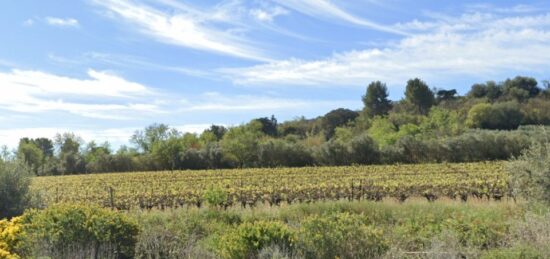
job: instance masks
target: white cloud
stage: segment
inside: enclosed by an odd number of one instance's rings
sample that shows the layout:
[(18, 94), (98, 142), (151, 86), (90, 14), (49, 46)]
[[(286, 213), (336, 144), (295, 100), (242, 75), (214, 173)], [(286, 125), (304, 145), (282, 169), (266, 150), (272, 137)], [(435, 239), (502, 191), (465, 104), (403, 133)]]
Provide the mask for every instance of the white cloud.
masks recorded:
[(60, 111), (87, 117), (109, 119), (125, 119), (130, 113), (158, 113), (162, 111), (156, 105), (142, 100), (147, 96), (154, 95), (154, 91), (140, 84), (128, 81), (118, 76), (104, 72), (88, 70), (88, 79), (81, 79), (65, 77), (38, 71), (13, 70), (9, 72), (0, 72), (0, 88), (2, 92), (0, 96), (0, 109), (24, 113), (38, 113)]
[(371, 80), (383, 80), (389, 83), (403, 83), (406, 79), (418, 76), (428, 80), (444, 79), (453, 76), (470, 76), (485, 77), (508, 71), (538, 73), (547, 72), (550, 65), (550, 14), (526, 16), (503, 16), (481, 13), (473, 13), (455, 17), (444, 17), (438, 20), (425, 22), (415, 21), (405, 24), (395, 25), (399, 29), (417, 30), (418, 34), (405, 37), (397, 43), (388, 43), (386, 48), (374, 48), (337, 53), (325, 59), (315, 60), (291, 59), (243, 68), (223, 69), (236, 83), (245, 84), (331, 85), (362, 85)]
[[(231, 30), (223, 29), (219, 29), (210, 23), (224, 21), (228, 20), (224, 12), (216, 12), (209, 15), (200, 11), (183, 4), (167, 0), (161, 1), (172, 6), (176, 5), (181, 8), (171, 12), (164, 11), (133, 1), (95, 0), (95, 4), (105, 7), (114, 17), (121, 18), (135, 26), (141, 32), (162, 42), (181, 46), (196, 49), (218, 53), (249, 59), (265, 61), (269, 59), (260, 51), (250, 46), (249, 42), (247, 42), (240, 37), (231, 33)], [(238, 30), (241, 28), (232, 28)]]
[(45, 19), (48, 24), (53, 26), (68, 27), (78, 27), (80, 26), (79, 21), (73, 18), (66, 18), (50, 17), (46, 17)]
[(278, 6), (267, 9), (252, 9), (249, 11), (250, 15), (254, 17), (256, 19), (263, 22), (273, 22), (274, 18), (278, 16), (285, 15), (289, 14), (288, 10), (285, 9), (279, 6)]
[(334, 4), (329, 0), (275, 0), (277, 3), (307, 15), (314, 17), (321, 17), (343, 21), (356, 25), (362, 26), (376, 30), (394, 34), (405, 35), (406, 33), (391, 26), (388, 26), (377, 23), (364, 18), (358, 17), (346, 11)]

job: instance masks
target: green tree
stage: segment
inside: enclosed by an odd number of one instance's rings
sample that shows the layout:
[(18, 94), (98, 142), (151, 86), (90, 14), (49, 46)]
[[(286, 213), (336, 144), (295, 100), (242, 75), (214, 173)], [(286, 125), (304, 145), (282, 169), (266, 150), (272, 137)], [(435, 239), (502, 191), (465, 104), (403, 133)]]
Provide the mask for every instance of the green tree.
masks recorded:
[(223, 137), (227, 131), (227, 128), (223, 127), (225, 126), (215, 125), (211, 125), (209, 129), (207, 129), (202, 133), (210, 133), (214, 135), (216, 139), (216, 141), (220, 141)]
[(357, 112), (348, 109), (340, 108), (339, 109), (333, 110), (328, 113), (323, 117), (321, 122), (325, 135), (327, 139), (331, 138), (334, 134), (337, 127), (343, 126), (355, 120), (359, 115)]
[(503, 88), (506, 95), (519, 101), (523, 101), (530, 98), (537, 96), (542, 90), (537, 86), (538, 84), (534, 78), (518, 76), (513, 79), (507, 79), (504, 83)]
[(430, 108), (434, 105), (435, 101), (434, 93), (430, 90), (427, 84), (421, 80), (417, 78), (408, 81), (407, 83), (405, 95), (406, 101), (414, 105), (421, 114), (427, 114)]
[(238, 167), (252, 166), (257, 159), (258, 154), (257, 154), (259, 142), (264, 135), (262, 131), (262, 124), (256, 121), (253, 121), (248, 124), (232, 128), (226, 133), (221, 143), (224, 155), (227, 159), (236, 163)]
[(96, 141), (91, 141), (85, 149), (84, 156), (86, 163), (86, 172), (90, 173), (107, 172), (113, 171), (113, 158), (111, 155), (111, 150), (110, 146), (108, 142), (106, 142), (99, 146), (94, 142)]
[(390, 110), (391, 110), (392, 106), (391, 102), (388, 98), (388, 94), (386, 84), (379, 81), (376, 81), (369, 84), (367, 88), (366, 95), (363, 96), (362, 99), (367, 113), (370, 117), (387, 115)]
[(175, 130), (170, 128), (165, 124), (153, 124), (147, 127), (146, 127), (144, 131), (136, 131), (131, 138), (131, 142), (137, 146), (140, 150), (146, 153), (150, 152), (154, 144), (160, 141), (168, 139), (170, 136), (175, 134)]
[(32, 171), (36, 175), (38, 175), (41, 168), (42, 168), (44, 162), (44, 155), (41, 149), (33, 142), (28, 139), (21, 139), (18, 147), (17, 154), (18, 158), (28, 166)]
[(397, 136), (398, 128), (387, 118), (375, 117), (372, 122), (372, 126), (368, 130), (368, 134), (376, 143), (382, 147), (385, 146), (390, 145), (396, 142), (398, 137)]
[(509, 130), (518, 128), (523, 119), (523, 115), (517, 103), (511, 102), (504, 103), (492, 104), (482, 103), (475, 105), (469, 110), (466, 123), (470, 128), (493, 129)]
[(276, 136), (278, 132), (277, 129), (278, 124), (276, 119), (273, 114), (270, 119), (266, 117), (255, 119), (254, 121), (261, 123), (262, 127), (261, 129), (263, 133), (269, 136)]
[(58, 152), (59, 160), (59, 171), (64, 174), (85, 173), (85, 160), (82, 155), (80, 151), (80, 147), (82, 144), (83, 140), (79, 137), (72, 133), (66, 133), (62, 134), (57, 134), (55, 138), (55, 144), (57, 148)]
[(9, 218), (20, 215), (26, 209), (29, 204), (29, 196), (28, 196), (30, 180), (30, 173), (25, 165), (15, 162), (0, 162), (0, 219)]
[(160, 141), (156, 141), (152, 147), (151, 153), (157, 164), (160, 169), (168, 169), (172, 170), (179, 169), (181, 165), (180, 166), (181, 157), (184, 151), (185, 151), (185, 147), (183, 142), (183, 138), (174, 135), (165, 140)]

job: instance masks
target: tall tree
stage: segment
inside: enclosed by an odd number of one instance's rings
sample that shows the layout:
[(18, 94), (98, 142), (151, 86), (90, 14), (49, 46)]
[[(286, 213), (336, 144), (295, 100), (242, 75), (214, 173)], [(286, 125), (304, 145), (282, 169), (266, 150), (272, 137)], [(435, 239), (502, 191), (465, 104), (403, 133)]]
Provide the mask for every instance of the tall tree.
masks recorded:
[(408, 81), (407, 83), (405, 95), (406, 101), (414, 105), (421, 114), (427, 114), (432, 106), (434, 105), (435, 101), (434, 93), (430, 89), (426, 83), (419, 79), (415, 78)]
[(273, 114), (271, 117), (272, 118), (264, 117), (253, 120), (261, 123), (262, 127), (261, 129), (264, 134), (271, 136), (276, 136), (277, 134), (277, 124), (278, 126), (277, 120)]
[(44, 154), (40, 148), (33, 142), (26, 138), (20, 140), (17, 152), (18, 159), (24, 162), (31, 169), (34, 174), (38, 175), (40, 170), (38, 170), (42, 167), (44, 160)]
[(537, 86), (538, 82), (534, 78), (518, 76), (513, 79), (507, 79), (504, 83), (503, 88), (506, 95), (519, 101), (523, 101), (530, 98), (537, 96), (542, 90)]
[(367, 88), (366, 94), (362, 98), (367, 113), (370, 117), (386, 115), (390, 111), (392, 107), (391, 101), (388, 98), (388, 94), (386, 84), (379, 81), (375, 81), (370, 83)]
[(159, 141), (165, 140), (169, 138), (170, 136), (177, 135), (177, 131), (175, 129), (171, 129), (165, 124), (153, 124), (147, 127), (146, 127), (144, 131), (136, 131), (131, 138), (131, 142), (137, 146), (140, 150), (146, 153), (149, 153), (154, 145)]
[(79, 137), (72, 133), (66, 133), (62, 134), (57, 134), (55, 138), (55, 144), (57, 148), (59, 155), (59, 171), (64, 174), (70, 174), (85, 173), (85, 160), (80, 152), (80, 148), (82, 144), (83, 140)]
[(352, 121), (356, 119), (360, 115), (356, 112), (348, 109), (340, 108), (331, 111), (325, 115), (322, 119), (321, 123), (326, 137), (328, 139), (334, 135), (336, 127), (343, 126)]

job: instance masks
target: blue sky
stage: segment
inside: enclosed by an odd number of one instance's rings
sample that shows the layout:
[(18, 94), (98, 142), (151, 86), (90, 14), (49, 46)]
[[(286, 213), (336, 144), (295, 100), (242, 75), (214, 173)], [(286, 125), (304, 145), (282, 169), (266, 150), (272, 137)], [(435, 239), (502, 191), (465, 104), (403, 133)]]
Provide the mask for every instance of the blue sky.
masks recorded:
[(163, 0), (97, 0), (41, 1), (0, 1), (0, 143), (15, 147), (20, 137), (53, 137), (56, 132), (75, 132), (86, 140), (109, 140), (115, 146), (126, 143), (132, 132), (155, 122), (166, 123), (183, 131), (199, 132), (210, 124), (237, 125), (253, 118), (274, 115), (281, 121), (301, 116), (314, 117), (339, 107), (359, 109), (366, 85), (372, 80), (387, 82), (391, 99), (400, 99), (407, 79), (420, 76), (432, 87), (455, 88), (463, 95), (473, 83), (524, 75), (543, 80), (550, 79), (550, 3), (546, 1), (439, 1), (371, 0), (346, 1), (312, 0), (221, 1)]

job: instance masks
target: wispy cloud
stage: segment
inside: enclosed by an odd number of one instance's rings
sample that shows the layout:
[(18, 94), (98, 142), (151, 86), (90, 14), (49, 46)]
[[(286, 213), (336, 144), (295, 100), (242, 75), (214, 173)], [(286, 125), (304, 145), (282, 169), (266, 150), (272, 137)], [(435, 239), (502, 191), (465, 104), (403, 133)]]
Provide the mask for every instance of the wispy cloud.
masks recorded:
[(24, 21), (23, 24), (25, 26), (30, 26), (34, 25), (34, 21), (35, 23), (34, 19), (28, 19)]
[(261, 8), (253, 9), (249, 10), (250, 15), (256, 19), (257, 20), (264, 22), (273, 22), (273, 21), (275, 17), (289, 14), (288, 10), (285, 9), (279, 6), (274, 6), (276, 7), (266, 8)]
[(96, 0), (94, 2), (98, 5), (106, 8), (113, 17), (121, 18), (136, 27), (140, 32), (154, 38), (159, 41), (180, 46), (249, 59), (265, 61), (269, 60), (262, 51), (255, 48), (248, 42), (241, 37), (233, 34), (226, 28), (219, 28), (212, 23), (228, 20), (223, 12), (216, 12), (210, 16), (197, 9), (191, 7), (177, 2), (167, 0), (161, 1), (166, 4), (177, 5), (182, 7), (169, 12), (154, 8), (150, 6), (134, 1)]
[(536, 73), (549, 72), (550, 60), (550, 14), (544, 14), (521, 16), (504, 16), (488, 13), (469, 13), (458, 17), (442, 17), (436, 20), (426, 21), (413, 21), (409, 23), (395, 25), (396, 28), (418, 31), (415, 35), (408, 36), (396, 43), (388, 42), (385, 48), (373, 48), (349, 51), (335, 54), (325, 59), (314, 60), (290, 59), (250, 67), (233, 69), (223, 69), (236, 83), (243, 84), (335, 85), (362, 85), (371, 80), (384, 80), (389, 83), (401, 83), (409, 78), (419, 76), (424, 78), (437, 80), (454, 76), (463, 76), (486, 77), (510, 71)]
[(70, 78), (38, 71), (13, 70), (9, 72), (0, 72), (0, 88), (3, 92), (0, 96), (0, 109), (23, 113), (33, 114), (49, 112), (64, 112), (85, 117), (107, 119), (125, 119), (132, 114), (152, 114), (163, 112), (153, 103), (144, 101), (145, 97), (153, 96), (154, 91), (140, 84), (128, 81), (116, 75), (94, 70), (89, 70), (87, 79)]
[(52, 53), (48, 54), (48, 58), (53, 62), (72, 66), (77, 65), (87, 65), (99, 63), (106, 64), (122, 68), (128, 68), (140, 70), (145, 70), (166, 71), (196, 77), (212, 79), (212, 74), (210, 71), (178, 66), (172, 66), (155, 63), (142, 58), (130, 55), (95, 52), (88, 52), (74, 58), (69, 58), (57, 55)]
[(352, 14), (334, 4), (329, 0), (275, 0), (277, 3), (307, 15), (314, 17), (320, 17), (342, 21), (376, 30), (394, 34), (404, 35), (408, 34), (406, 32), (399, 30), (391, 26), (383, 25), (361, 17)]
[(50, 17), (46, 17), (45, 20), (49, 25), (63, 27), (78, 27), (80, 26), (79, 21), (73, 18), (66, 18)]

